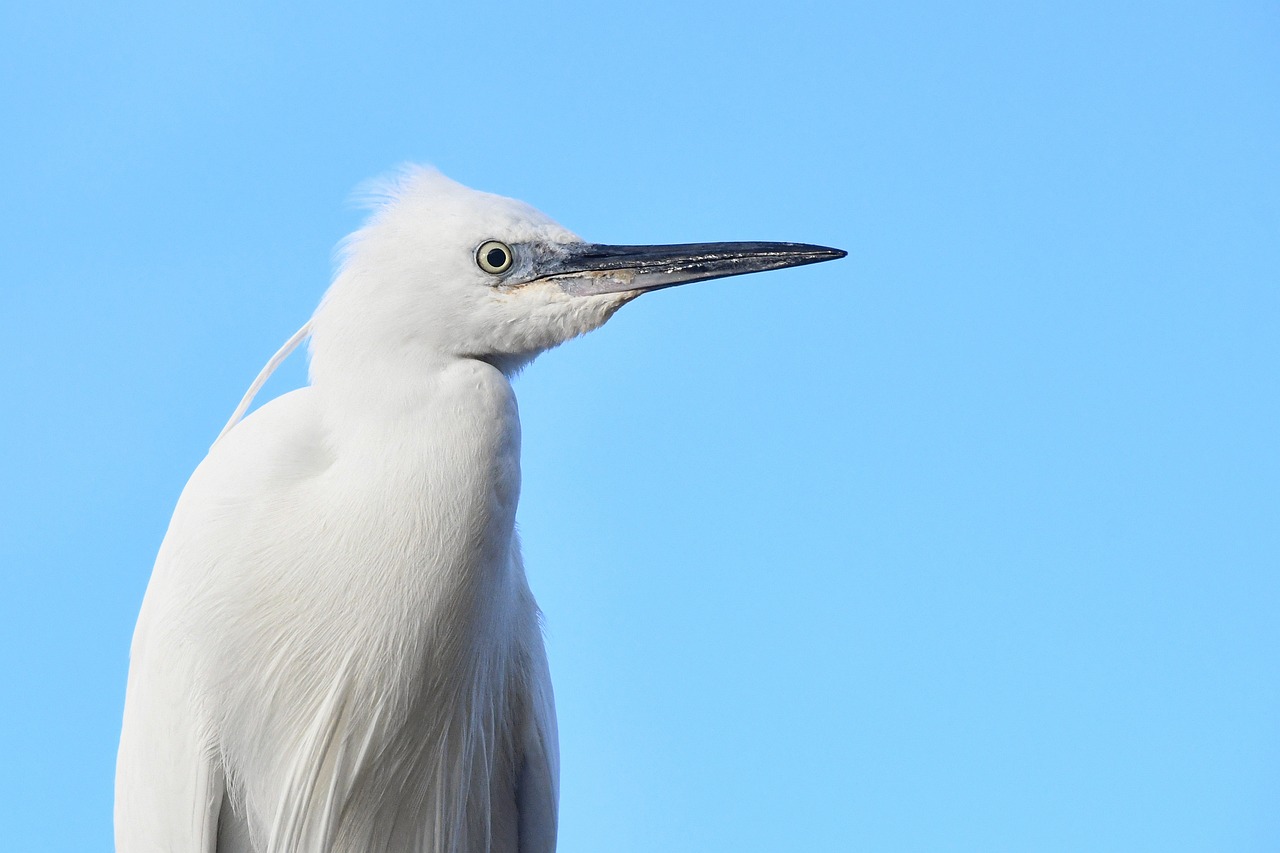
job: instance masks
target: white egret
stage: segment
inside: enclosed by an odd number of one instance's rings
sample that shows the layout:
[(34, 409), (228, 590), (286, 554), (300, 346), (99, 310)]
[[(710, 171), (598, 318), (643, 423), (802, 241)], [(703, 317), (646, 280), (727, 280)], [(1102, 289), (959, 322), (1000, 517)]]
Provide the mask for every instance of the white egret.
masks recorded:
[(525, 579), (514, 527), (520, 484), (520, 424), (509, 378), (537, 354), (605, 323), (618, 308), (646, 291), (683, 283), (841, 258), (841, 250), (789, 243), (720, 243), (661, 246), (590, 245), (523, 203), (467, 189), (430, 170), (409, 169), (385, 187), (385, 197), (369, 221), (346, 242), (341, 268), (313, 318), (293, 340), (311, 335), (311, 384), (274, 400), (237, 425), (247, 400), (186, 485), (159, 552), (134, 635), (117, 774), (116, 841), (119, 853), (447, 853), (553, 851), (557, 831), (558, 759), (554, 705), (536, 605)]

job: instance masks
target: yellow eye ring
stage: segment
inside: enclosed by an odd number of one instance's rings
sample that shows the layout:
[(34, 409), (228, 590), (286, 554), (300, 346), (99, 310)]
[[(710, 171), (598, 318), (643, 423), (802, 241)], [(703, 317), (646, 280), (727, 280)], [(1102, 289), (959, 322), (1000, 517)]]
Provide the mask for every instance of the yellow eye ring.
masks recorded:
[(504, 273), (510, 269), (513, 263), (514, 257), (512, 250), (507, 244), (494, 240), (489, 240), (480, 245), (476, 253), (476, 261), (478, 266), (487, 273), (498, 275)]

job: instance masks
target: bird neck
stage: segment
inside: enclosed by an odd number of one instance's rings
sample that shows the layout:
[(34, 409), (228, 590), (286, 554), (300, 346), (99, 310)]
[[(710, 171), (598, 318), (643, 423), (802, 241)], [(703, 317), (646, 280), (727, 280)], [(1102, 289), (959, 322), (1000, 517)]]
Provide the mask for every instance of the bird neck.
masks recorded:
[(444, 665), (461, 672), (506, 655), (511, 614), (526, 587), (515, 537), (515, 519), (520, 490), (520, 427), (514, 394), (503, 373), (483, 362), (461, 359), (421, 380), (417, 395), (402, 395), (392, 402), (360, 396), (355, 402), (336, 389), (317, 384), (332, 467), (325, 475), (342, 486), (342, 496), (331, 523), (337, 528), (359, 530), (359, 548), (371, 565), (361, 581), (389, 629), (414, 645), (431, 637), (451, 639), (425, 643), (431, 655), (453, 655)]

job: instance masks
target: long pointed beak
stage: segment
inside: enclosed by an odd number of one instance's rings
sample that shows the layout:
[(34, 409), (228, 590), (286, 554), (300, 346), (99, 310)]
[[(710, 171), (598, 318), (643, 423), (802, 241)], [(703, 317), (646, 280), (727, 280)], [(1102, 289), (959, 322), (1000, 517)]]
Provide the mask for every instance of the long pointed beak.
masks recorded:
[(631, 291), (643, 292), (694, 282), (835, 260), (847, 256), (845, 251), (816, 245), (774, 242), (723, 242), (714, 243), (632, 246), (589, 244), (565, 244), (555, 247), (555, 254), (538, 262), (536, 280), (553, 280), (567, 293), (580, 296)]

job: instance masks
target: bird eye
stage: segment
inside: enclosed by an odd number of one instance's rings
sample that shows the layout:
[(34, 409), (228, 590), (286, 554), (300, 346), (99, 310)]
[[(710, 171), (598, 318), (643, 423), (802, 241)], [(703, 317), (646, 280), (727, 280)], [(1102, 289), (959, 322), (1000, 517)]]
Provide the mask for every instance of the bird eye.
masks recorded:
[(513, 253), (509, 246), (499, 241), (490, 240), (482, 244), (477, 251), (476, 258), (478, 266), (487, 273), (496, 275), (501, 274), (509, 270), (513, 262)]

